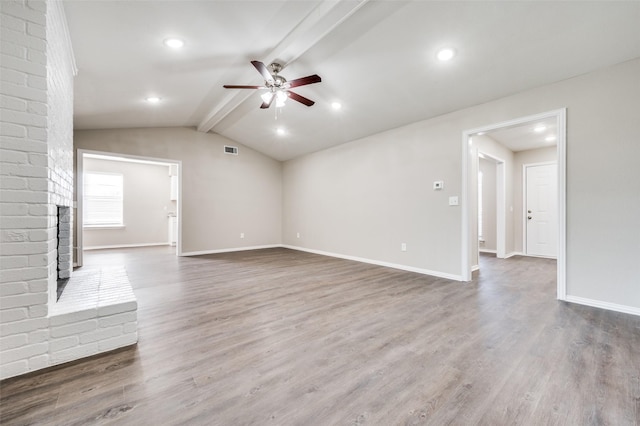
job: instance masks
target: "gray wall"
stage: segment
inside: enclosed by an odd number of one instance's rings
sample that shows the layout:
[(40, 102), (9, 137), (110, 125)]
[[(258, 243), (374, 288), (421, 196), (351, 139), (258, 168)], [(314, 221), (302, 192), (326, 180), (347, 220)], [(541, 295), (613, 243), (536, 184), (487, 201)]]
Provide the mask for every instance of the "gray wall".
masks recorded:
[(86, 158), (83, 160), (84, 172), (97, 172), (118, 173), (123, 175), (123, 220), (126, 227), (113, 229), (106, 228), (102, 229), (84, 228), (83, 233), (83, 243), (85, 249), (94, 247), (139, 245), (152, 244), (168, 244), (168, 211), (175, 211), (175, 202), (170, 201), (170, 185), (169, 166)]
[[(284, 244), (461, 275), (461, 207), (447, 206), (447, 196), (461, 194), (461, 134), (466, 130), (565, 107), (567, 111), (567, 289), (569, 296), (607, 303), (640, 308), (640, 261), (640, 227), (637, 222), (640, 212), (640, 169), (636, 164), (640, 156), (640, 122), (637, 118), (640, 107), (640, 58), (610, 68), (378, 134), (286, 162), (283, 171), (283, 240)], [(436, 192), (431, 189), (432, 181), (445, 180), (445, 190)], [(408, 242), (408, 252), (399, 251), (400, 242)]]
[[(277, 244), (281, 244), (282, 190), (282, 166), (279, 162), (216, 134), (199, 132), (190, 128), (147, 128), (141, 129), (89, 130), (76, 130), (74, 136), (74, 148), (182, 161), (182, 212), (181, 225), (183, 253), (209, 251)], [(224, 145), (239, 146), (239, 156), (223, 154)], [(244, 239), (240, 239), (240, 233), (246, 234)]]

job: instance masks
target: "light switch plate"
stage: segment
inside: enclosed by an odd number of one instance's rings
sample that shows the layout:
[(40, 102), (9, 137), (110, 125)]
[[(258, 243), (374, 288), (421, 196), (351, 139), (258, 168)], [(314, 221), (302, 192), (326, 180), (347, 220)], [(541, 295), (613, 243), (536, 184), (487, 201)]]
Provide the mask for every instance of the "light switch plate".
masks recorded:
[(449, 197), (449, 205), (452, 206), (457, 206), (459, 205), (459, 201), (458, 196), (453, 196)]

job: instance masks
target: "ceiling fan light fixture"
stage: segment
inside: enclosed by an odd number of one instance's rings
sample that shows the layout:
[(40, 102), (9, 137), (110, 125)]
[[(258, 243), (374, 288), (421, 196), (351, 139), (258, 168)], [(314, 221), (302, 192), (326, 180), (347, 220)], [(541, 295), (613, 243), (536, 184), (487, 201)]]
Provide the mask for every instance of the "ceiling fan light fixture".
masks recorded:
[(272, 92), (268, 91), (270, 92), (266, 92), (261, 95), (261, 99), (265, 102), (270, 102), (272, 96)]
[(171, 48), (176, 49), (182, 48), (185, 44), (183, 40), (176, 38), (168, 38), (163, 41), (164, 45)]
[(288, 97), (288, 95), (285, 91), (279, 90), (276, 93), (276, 107), (284, 107), (286, 101)]
[(455, 49), (447, 47), (448, 48), (443, 48), (438, 51), (436, 55), (439, 61), (448, 61), (452, 59), (456, 54), (456, 53)]

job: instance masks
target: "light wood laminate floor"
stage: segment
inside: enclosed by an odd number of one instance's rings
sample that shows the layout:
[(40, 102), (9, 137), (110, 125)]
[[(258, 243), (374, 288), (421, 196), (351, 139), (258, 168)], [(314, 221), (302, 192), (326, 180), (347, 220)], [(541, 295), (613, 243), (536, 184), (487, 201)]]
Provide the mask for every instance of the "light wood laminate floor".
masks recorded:
[(150, 248), (87, 252), (85, 269), (97, 265), (125, 265), (138, 300), (139, 343), (135, 347), (1, 382), (0, 419), (2, 424), (243, 425), (477, 425), (636, 425), (640, 423), (640, 317), (555, 301), (555, 261), (521, 257), (502, 260), (483, 255), (482, 268), (471, 283), (461, 283), (407, 272), (284, 249), (271, 249), (176, 259), (166, 247)]

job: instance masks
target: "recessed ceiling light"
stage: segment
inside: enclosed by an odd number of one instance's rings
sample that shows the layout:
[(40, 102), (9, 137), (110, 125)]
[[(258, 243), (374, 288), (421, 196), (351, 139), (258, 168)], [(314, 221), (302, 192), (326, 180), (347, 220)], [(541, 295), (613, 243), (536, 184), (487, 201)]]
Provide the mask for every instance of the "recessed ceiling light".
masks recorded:
[(342, 104), (339, 102), (333, 102), (331, 105), (331, 107), (335, 110), (340, 110), (342, 108)]
[(280, 127), (276, 129), (276, 133), (281, 136), (284, 135), (285, 135), (286, 131), (284, 128)]
[(554, 135), (550, 135), (545, 138), (545, 141), (550, 142), (552, 142), (556, 140), (556, 136)]
[(157, 97), (147, 97), (146, 100), (147, 102), (152, 103), (158, 103), (160, 102), (161, 98)]
[(451, 59), (455, 56), (456, 52), (453, 48), (441, 48), (437, 53), (437, 58), (441, 61), (447, 61)]
[(184, 41), (180, 39), (174, 38), (169, 38), (164, 40), (164, 44), (169, 47), (176, 49), (178, 49), (184, 46)]
[(535, 132), (540, 133), (545, 131), (546, 130), (546, 126), (542, 125), (539, 125), (534, 128), (534, 130)]

